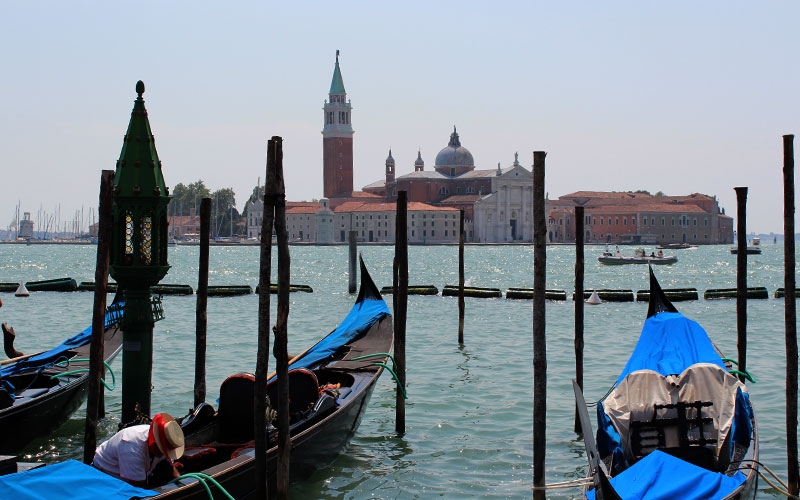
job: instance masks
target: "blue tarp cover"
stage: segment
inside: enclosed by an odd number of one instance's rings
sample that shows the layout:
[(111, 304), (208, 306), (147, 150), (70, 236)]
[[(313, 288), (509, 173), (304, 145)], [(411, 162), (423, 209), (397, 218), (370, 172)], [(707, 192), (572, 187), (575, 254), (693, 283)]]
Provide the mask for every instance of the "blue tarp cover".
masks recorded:
[[(686, 499), (720, 499), (731, 493), (744, 482), (745, 476), (739, 472), (730, 477), (723, 474), (709, 471), (674, 457), (657, 449), (619, 475), (610, 479), (610, 483), (623, 500), (663, 500)], [(593, 489), (585, 494), (588, 500), (595, 500), (595, 493)]]
[(383, 299), (366, 299), (361, 302), (354, 304), (350, 311), (337, 328), (312, 347), (300, 358), (290, 365), (292, 369), (301, 368), (308, 368), (334, 354), (340, 347), (357, 338), (366, 331), (376, 322), (391, 313)]
[(685, 317), (680, 313), (662, 312), (645, 320), (641, 334), (632, 354), (615, 384), (616, 387), (630, 372), (645, 369), (653, 370), (664, 376), (681, 373), (691, 365), (702, 362), (713, 363), (725, 368), (724, 364), (705, 331), (698, 323)]
[(156, 496), (157, 492), (136, 487), (102, 472), (93, 467), (74, 460), (64, 462), (22, 472), (0, 476), (0, 490), (3, 498), (18, 500), (124, 500)]
[[(58, 361), (67, 351), (78, 348), (90, 342), (92, 334), (92, 325), (50, 350), (12, 364), (0, 370), (0, 379), (9, 376), (28, 370), (50, 365)], [(105, 320), (106, 328), (110, 324), (112, 320), (120, 318), (122, 314), (122, 303), (118, 302), (114, 307), (121, 308), (112, 313), (106, 313)]]

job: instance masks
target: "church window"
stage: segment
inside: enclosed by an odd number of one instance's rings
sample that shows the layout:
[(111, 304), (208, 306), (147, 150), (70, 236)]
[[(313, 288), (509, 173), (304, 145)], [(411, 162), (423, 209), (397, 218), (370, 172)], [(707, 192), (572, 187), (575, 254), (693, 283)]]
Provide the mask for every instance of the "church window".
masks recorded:
[(453, 177), (456, 175), (455, 172), (455, 168), (452, 168), (451, 166), (450, 171), (450, 176)]
[(416, 236), (415, 235), (415, 230), (412, 230), (412, 237)]
[(447, 195), (448, 193), (448, 188), (445, 186), (443, 186), (439, 188), (439, 194), (442, 195)]
[(623, 217), (623, 225), (627, 225), (627, 217)]
[(431, 234), (432, 237), (435, 237), (435, 230), (432, 229)]
[(615, 217), (615, 225), (619, 225), (619, 217)]

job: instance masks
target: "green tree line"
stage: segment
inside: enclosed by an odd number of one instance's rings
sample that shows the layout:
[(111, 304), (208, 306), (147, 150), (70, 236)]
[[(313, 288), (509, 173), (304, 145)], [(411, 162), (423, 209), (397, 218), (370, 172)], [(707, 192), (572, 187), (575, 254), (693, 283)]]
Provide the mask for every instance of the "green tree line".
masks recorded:
[(206, 197), (211, 199), (211, 237), (240, 236), (246, 233), (246, 227), (240, 226), (240, 221), (247, 215), (246, 210), (252, 200), (263, 199), (263, 187), (255, 186), (240, 212), (236, 207), (235, 193), (232, 188), (223, 188), (212, 192), (201, 179), (187, 185), (179, 183), (171, 190), (172, 198), (168, 210), (169, 216), (189, 216), (193, 210), (198, 216), (201, 200)]

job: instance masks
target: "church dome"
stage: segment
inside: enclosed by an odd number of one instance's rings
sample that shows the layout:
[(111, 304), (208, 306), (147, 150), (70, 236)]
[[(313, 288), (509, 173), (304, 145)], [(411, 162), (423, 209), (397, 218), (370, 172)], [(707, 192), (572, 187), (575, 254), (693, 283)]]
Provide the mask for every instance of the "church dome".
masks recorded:
[(459, 137), (454, 126), (454, 130), (451, 135), (449, 144), (437, 154), (435, 162), (435, 168), (442, 167), (474, 167), (474, 162), (472, 154), (460, 144)]

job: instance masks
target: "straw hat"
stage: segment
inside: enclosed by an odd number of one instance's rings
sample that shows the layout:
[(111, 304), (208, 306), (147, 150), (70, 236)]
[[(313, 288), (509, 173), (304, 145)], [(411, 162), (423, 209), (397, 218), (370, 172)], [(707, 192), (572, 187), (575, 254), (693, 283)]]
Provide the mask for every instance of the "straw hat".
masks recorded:
[(151, 427), (156, 444), (159, 450), (171, 461), (179, 459), (184, 454), (184, 435), (180, 425), (176, 422), (172, 416), (166, 413), (160, 413), (155, 416), (151, 423)]

